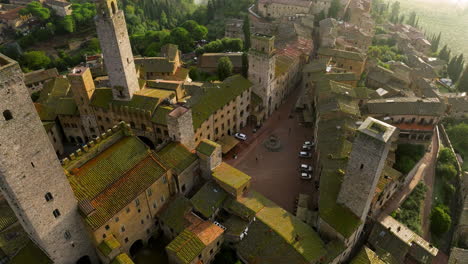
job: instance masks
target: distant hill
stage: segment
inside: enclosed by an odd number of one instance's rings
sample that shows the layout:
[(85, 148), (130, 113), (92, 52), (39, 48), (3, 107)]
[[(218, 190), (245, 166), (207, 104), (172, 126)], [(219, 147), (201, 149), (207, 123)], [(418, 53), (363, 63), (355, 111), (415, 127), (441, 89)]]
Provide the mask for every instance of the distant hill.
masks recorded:
[(454, 53), (462, 53), (468, 58), (468, 1), (452, 0), (441, 1), (439, 0), (400, 0), (401, 10), (402, 10), (408, 13), (415, 10), (420, 18), (419, 24), (429, 33), (437, 34), (442, 31), (442, 42), (448, 44)]

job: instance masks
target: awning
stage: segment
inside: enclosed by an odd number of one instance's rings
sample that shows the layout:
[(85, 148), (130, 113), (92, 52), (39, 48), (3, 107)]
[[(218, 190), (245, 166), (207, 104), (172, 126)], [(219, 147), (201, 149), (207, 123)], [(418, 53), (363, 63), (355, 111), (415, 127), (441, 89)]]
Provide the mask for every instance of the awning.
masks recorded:
[(223, 137), (217, 142), (222, 148), (222, 153), (225, 154), (227, 153), (235, 147), (239, 142), (239, 140), (238, 140), (232, 136), (227, 135)]

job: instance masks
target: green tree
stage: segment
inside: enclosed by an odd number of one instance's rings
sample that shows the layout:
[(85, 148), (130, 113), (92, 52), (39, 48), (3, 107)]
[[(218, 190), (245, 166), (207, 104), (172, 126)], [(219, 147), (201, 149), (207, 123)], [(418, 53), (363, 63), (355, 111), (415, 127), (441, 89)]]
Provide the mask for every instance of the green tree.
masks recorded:
[(42, 68), (46, 68), (51, 62), (50, 58), (46, 55), (44, 51), (30, 51), (24, 53), (21, 58), (22, 65), (27, 69), (32, 70), (37, 70)]
[(466, 66), (464, 71), (457, 85), (457, 88), (459, 91), (468, 92), (468, 66)]
[(434, 36), (433, 40), (431, 42), (431, 48), (433, 52), (437, 52), (438, 51), (441, 38), (441, 33), (438, 33), (440, 34), (436, 37)]
[(332, 1), (328, 10), (328, 17), (337, 19), (338, 17), (339, 12), (341, 8), (341, 5), (340, 0), (332, 0)]
[(436, 169), (437, 175), (442, 177), (447, 180), (452, 180), (456, 177), (457, 173), (457, 171), (454, 165), (449, 163), (438, 163)]
[(65, 32), (69, 33), (73, 33), (75, 30), (75, 22), (72, 16), (66, 16), (61, 19), (60, 21), (60, 25), (63, 29)]
[(446, 163), (455, 164), (456, 162), (456, 158), (454, 154), (453, 153), (450, 148), (443, 148), (439, 151), (438, 160), (438, 161), (442, 163)]
[(442, 60), (446, 61), (448, 63), (450, 60), (450, 55), (451, 51), (449, 49), (447, 45), (443, 45), (445, 46), (440, 50), (439, 54), (439, 58)]
[(168, 25), (168, 20), (167, 15), (164, 10), (161, 13), (159, 21), (159, 24), (164, 27), (167, 27)]
[(413, 27), (417, 25), (416, 24), (417, 15), (415, 11), (412, 11), (409, 16), (408, 21), (407, 19), (407, 24), (413, 26)]
[(193, 39), (192, 39), (190, 34), (185, 28), (181, 27), (174, 28), (171, 32), (169, 37), (170, 43), (178, 45), (180, 49), (184, 52), (187, 52), (191, 50), (193, 45)]
[(244, 48), (245, 50), (249, 50), (251, 45), (250, 40), (251, 35), (250, 28), (250, 20), (248, 15), (245, 15), (244, 20), (243, 26), (244, 42)]
[(231, 61), (228, 57), (223, 57), (219, 59), (217, 69), (217, 73), (220, 80), (222, 81), (228, 77), (232, 75), (233, 67), (233, 65)]
[(433, 207), (431, 214), (431, 225), (430, 223), (431, 230), (434, 234), (438, 235), (442, 235), (443, 234), (449, 230), (451, 225), (451, 218), (449, 214), (445, 211), (443, 207), (439, 206), (438, 206), (434, 208)]
[(201, 40), (205, 38), (208, 32), (208, 30), (205, 26), (199, 25), (196, 21), (192, 20), (188, 20), (182, 24), (181, 27), (185, 28), (188, 32), (190, 32), (195, 40)]
[(249, 68), (248, 55), (245, 51), (242, 55), (242, 75), (246, 78), (248, 78), (248, 72)]
[(400, 10), (400, 3), (401, 2), (397, 1), (393, 3), (392, 2), (391, 9), (390, 21), (394, 23), (398, 23), (399, 14)]
[(19, 13), (22, 15), (30, 14), (38, 18), (43, 21), (49, 19), (51, 14), (49, 9), (44, 7), (43, 7), (42, 3), (35, 1), (29, 3), (26, 7), (20, 10)]
[(201, 74), (198, 68), (194, 66), (191, 66), (189, 72), (189, 77), (194, 81), (201, 81)]

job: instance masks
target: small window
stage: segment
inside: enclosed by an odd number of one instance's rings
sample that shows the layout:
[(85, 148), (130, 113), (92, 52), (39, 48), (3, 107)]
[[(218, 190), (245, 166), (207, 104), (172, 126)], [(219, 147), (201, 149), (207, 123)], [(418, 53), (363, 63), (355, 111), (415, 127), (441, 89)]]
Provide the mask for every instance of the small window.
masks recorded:
[(107, 230), (111, 229), (110, 228), (109, 225), (106, 225), (105, 228)]
[(125, 232), (125, 230), (126, 230), (124, 226), (121, 227), (121, 232)]
[(129, 240), (127, 236), (124, 240), (126, 244), (127, 243), (128, 243)]
[(56, 208), (53, 212), (54, 217), (57, 218), (61, 215), (59, 210), (57, 209)]
[(135, 200), (135, 205), (138, 206), (140, 205), (140, 202), (138, 198)]
[(147, 190), (147, 195), (150, 196), (152, 195), (152, 190), (150, 189)]
[(64, 236), (66, 240), (70, 240), (71, 239), (71, 235), (69, 231), (67, 231), (69, 230), (65, 231)]
[(104, 233), (102, 237), (103, 237), (104, 240), (106, 237), (107, 237), (105, 233)]
[(49, 191), (47, 194), (46, 192), (45, 199), (47, 202), (54, 200), (53, 199), (53, 197), (51, 193)]
[(364, 164), (361, 164), (360, 167), (361, 171), (364, 167)]
[(164, 202), (165, 199), (164, 194), (161, 198), (161, 202)]
[(144, 220), (141, 220), (141, 224), (144, 224)]
[(6, 121), (8, 121), (14, 118), (13, 117), (13, 116), (10, 110), (6, 110), (3, 112), (3, 116)]
[(119, 222), (119, 217), (116, 217), (115, 220), (115, 222)]
[(128, 213), (130, 213), (130, 208), (127, 208), (126, 211)]

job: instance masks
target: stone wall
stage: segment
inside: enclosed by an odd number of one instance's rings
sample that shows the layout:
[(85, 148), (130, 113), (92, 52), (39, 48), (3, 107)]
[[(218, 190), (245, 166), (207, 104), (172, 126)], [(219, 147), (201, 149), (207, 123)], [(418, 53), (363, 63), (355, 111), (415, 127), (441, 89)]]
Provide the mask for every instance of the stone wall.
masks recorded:
[[(90, 239), (84, 228), (78, 213), (76, 200), (58, 159), (33, 105), (23, 79), (23, 74), (18, 64), (0, 54), (0, 114), (0, 136), (1, 140), (0, 153), (0, 187), (4, 196), (15, 213), (19, 221), (32, 240), (56, 263), (75, 263), (80, 257), (88, 255), (91, 259), (96, 260), (95, 252)], [(46, 200), (45, 195), (50, 193), (52, 199)]]

